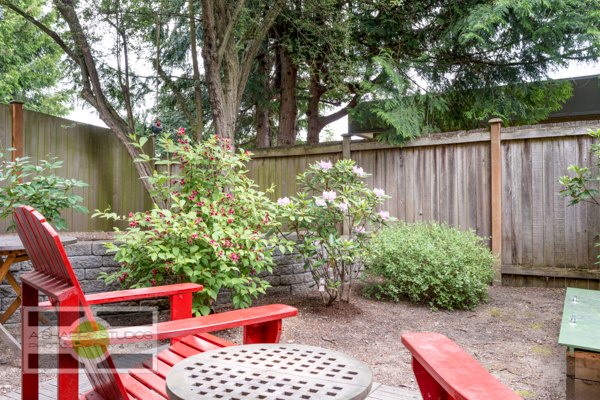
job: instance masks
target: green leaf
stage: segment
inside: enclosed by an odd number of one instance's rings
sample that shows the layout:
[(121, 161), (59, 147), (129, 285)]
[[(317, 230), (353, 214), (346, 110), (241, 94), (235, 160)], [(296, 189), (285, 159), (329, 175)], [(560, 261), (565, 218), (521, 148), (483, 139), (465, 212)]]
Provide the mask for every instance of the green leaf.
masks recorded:
[(210, 307), (206, 306), (200, 306), (199, 309), (200, 313), (204, 316), (209, 315), (210, 313)]

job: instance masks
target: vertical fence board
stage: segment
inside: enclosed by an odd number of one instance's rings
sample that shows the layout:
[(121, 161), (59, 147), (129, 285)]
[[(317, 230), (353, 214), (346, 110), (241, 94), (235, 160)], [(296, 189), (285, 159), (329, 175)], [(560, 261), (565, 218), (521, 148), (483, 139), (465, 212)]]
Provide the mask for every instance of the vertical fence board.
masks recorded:
[(558, 178), (563, 175), (566, 168), (564, 146), (564, 141), (560, 140), (556, 140), (554, 143), (554, 176), (552, 181), (554, 188), (552, 192), (554, 199), (554, 258), (555, 266), (560, 267), (565, 267), (565, 200), (558, 196), (561, 187), (558, 182)]
[(533, 235), (532, 202), (532, 148), (530, 141), (523, 141), (521, 164), (521, 200), (520, 204), (521, 208), (521, 226), (522, 234), (520, 242), (522, 243), (522, 252), (521, 265), (532, 265), (533, 255)]
[(456, 159), (456, 155), (455, 151), (457, 146), (449, 146), (447, 155), (448, 159), (448, 193), (449, 213), (449, 217), (448, 221), (451, 226), (457, 227), (459, 223), (458, 216), (458, 203), (459, 199), (458, 192)]
[(411, 223), (415, 221), (414, 217), (415, 207), (414, 195), (415, 187), (414, 183), (415, 179), (414, 172), (414, 166), (413, 149), (406, 149), (405, 154), (404, 170), (405, 184), (405, 191), (406, 211), (405, 222)]
[(439, 166), (440, 164), (439, 173), (439, 198), (440, 216), (439, 221), (449, 223), (449, 205), (448, 182), (448, 169), (449, 167), (447, 153), (447, 147), (440, 146), (438, 147), (439, 159)]
[(403, 221), (406, 220), (406, 197), (407, 195), (405, 189), (405, 152), (395, 149), (394, 148), (393, 153), (397, 162), (397, 176), (396, 180), (397, 186), (397, 191), (398, 195), (396, 203), (398, 206), (398, 213), (397, 218)]
[[(568, 206), (568, 199), (564, 198), (561, 198), (565, 205), (565, 266), (570, 268), (577, 267), (577, 212), (579, 207)], [(573, 137), (568, 137), (564, 142), (565, 145), (564, 152), (565, 167), (560, 174), (562, 176), (567, 174), (566, 166), (567, 167), (577, 162), (577, 140)]]
[(503, 163), (502, 168), (502, 238), (502, 264), (513, 264), (512, 231), (512, 196), (511, 163), (511, 142), (504, 142), (502, 145), (502, 159)]
[(421, 217), (422, 221), (428, 221), (432, 219), (431, 206), (431, 184), (432, 180), (431, 167), (431, 147), (423, 147), (422, 152), (423, 156), (421, 160), (420, 166), (422, 185), (422, 213)]
[(440, 212), (439, 189), (439, 179), (440, 175), (439, 164), (439, 151), (438, 146), (434, 147), (431, 147), (431, 196), (430, 200), (431, 204), (431, 215), (433, 220), (440, 221)]
[(465, 166), (466, 157), (464, 145), (458, 145), (455, 149), (456, 178), (457, 186), (455, 201), (458, 213), (457, 214), (458, 219), (456, 224), (461, 230), (465, 230), (467, 225), (466, 212), (468, 198), (466, 192), (467, 188), (465, 183), (467, 176)]
[[(476, 217), (477, 221), (476, 230), (477, 234), (481, 237), (491, 237), (491, 191), (490, 176), (491, 172), (490, 168), (491, 164), (490, 159), (490, 145), (478, 144), (476, 148), (476, 153), (477, 161), (475, 167), (477, 170), (477, 181), (476, 185), (477, 197), (477, 212)], [(486, 239), (486, 243), (490, 245), (489, 239)]]
[(550, 267), (555, 267), (554, 250), (554, 202), (555, 198), (554, 185), (554, 174), (555, 148), (553, 139), (542, 140), (543, 154), (543, 203), (544, 225), (544, 259), (543, 264)]
[(467, 168), (468, 181), (467, 186), (468, 201), (467, 206), (467, 222), (466, 229), (471, 228), (476, 229), (477, 225), (477, 176), (478, 172), (476, 167), (477, 163), (477, 147), (472, 143), (467, 146), (468, 151)]
[(511, 230), (511, 240), (512, 264), (522, 265), (522, 242), (523, 238), (522, 223), (522, 200), (521, 196), (522, 190), (521, 181), (522, 175), (522, 163), (523, 141), (513, 141), (511, 144), (511, 184), (512, 200)]
[[(575, 208), (577, 213), (576, 241), (577, 245), (577, 266), (580, 268), (589, 268), (588, 261), (589, 248), (588, 247), (588, 208), (595, 206), (583, 201)], [(577, 153), (578, 157), (577, 162), (578, 165), (589, 165), (589, 161), (590, 155), (589, 151), (590, 147), (590, 137), (577, 137)]]
[(531, 185), (532, 239), (532, 266), (543, 265), (544, 255), (544, 216), (543, 212), (544, 208), (543, 189), (543, 142), (540, 140), (533, 140), (531, 143)]

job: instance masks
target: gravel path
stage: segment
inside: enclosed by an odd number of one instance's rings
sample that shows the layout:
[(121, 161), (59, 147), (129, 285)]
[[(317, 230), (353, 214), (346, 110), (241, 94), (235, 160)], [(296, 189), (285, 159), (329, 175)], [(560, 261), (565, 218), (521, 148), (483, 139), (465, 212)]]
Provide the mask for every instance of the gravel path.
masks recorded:
[[(453, 340), (502, 382), (526, 399), (565, 399), (565, 349), (557, 344), (565, 291), (561, 289), (494, 287), (489, 289), (490, 303), (479, 306), (475, 311), (432, 311), (427, 307), (405, 302), (397, 303), (371, 300), (355, 292), (351, 304), (338, 304), (336, 308), (322, 308), (317, 292), (278, 298), (271, 297), (258, 300), (255, 305), (281, 302), (299, 308), (299, 316), (285, 320), (281, 342), (317, 346), (341, 351), (366, 363), (373, 372), (375, 381), (388, 385), (417, 390), (410, 364), (410, 354), (400, 342), (401, 333), (426, 331), (444, 334)], [(20, 360), (12, 356), (6, 346), (0, 342), (0, 394), (14, 391), (20, 383)], [(242, 330), (237, 328), (217, 333), (222, 338), (241, 344)], [(41, 378), (45, 380), (54, 377), (49, 375)]]

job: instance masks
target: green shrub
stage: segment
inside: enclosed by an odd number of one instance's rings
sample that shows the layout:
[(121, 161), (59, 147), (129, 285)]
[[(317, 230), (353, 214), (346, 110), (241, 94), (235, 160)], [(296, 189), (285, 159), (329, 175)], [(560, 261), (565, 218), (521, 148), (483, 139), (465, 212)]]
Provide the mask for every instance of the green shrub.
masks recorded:
[(487, 288), (494, 276), (493, 266), (495, 258), (480, 237), (476, 236), (472, 230), (467, 232), (435, 222), (410, 224), (402, 223), (381, 231), (368, 259), (367, 268), (363, 276), (365, 280), (372, 280), (372, 285), (365, 287), (365, 294), (379, 298), (386, 295), (396, 301), (405, 296), (416, 302), (427, 302), (433, 309), (442, 308), (448, 309), (463, 308), (474, 309), (480, 301), (488, 301)]

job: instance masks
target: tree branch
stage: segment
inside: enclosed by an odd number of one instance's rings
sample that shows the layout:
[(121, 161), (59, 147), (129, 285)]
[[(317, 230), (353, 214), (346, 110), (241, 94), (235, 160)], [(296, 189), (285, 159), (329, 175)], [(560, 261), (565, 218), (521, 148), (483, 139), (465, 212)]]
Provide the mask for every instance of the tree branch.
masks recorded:
[(319, 126), (323, 127), (344, 117), (348, 114), (348, 110), (356, 107), (358, 103), (358, 99), (360, 98), (360, 95), (356, 94), (353, 98), (348, 104), (347, 106), (340, 110), (330, 115), (324, 116), (318, 118), (318, 122)]
[(240, 67), (238, 92), (236, 97), (239, 105), (241, 101), (251, 67), (253, 62), (259, 50), (267, 31), (269, 30), (284, 4), (284, 0), (276, 0), (269, 10), (259, 26), (256, 29), (254, 39), (250, 40), (249, 41), (241, 60)]
[(238, 0), (233, 15), (229, 21), (222, 38), (220, 39), (220, 43), (217, 55), (218, 65), (221, 65), (223, 57), (229, 41), (231, 35), (235, 27), (235, 25), (238, 21), (243, 7), (245, 3), (245, 0)]
[(170, 88), (174, 95), (183, 112), (191, 126), (195, 126), (195, 121), (193, 116), (186, 103), (183, 95), (175, 85), (166, 73), (165, 73), (160, 64), (158, 64), (158, 72), (160, 76), (167, 85)]
[(31, 15), (5, 0), (0, 0), (0, 4), (6, 6), (10, 9), (17, 13), (40, 29), (42, 31), (52, 38), (71, 59), (79, 64), (82, 60), (68, 46), (57, 33), (38, 21)]

